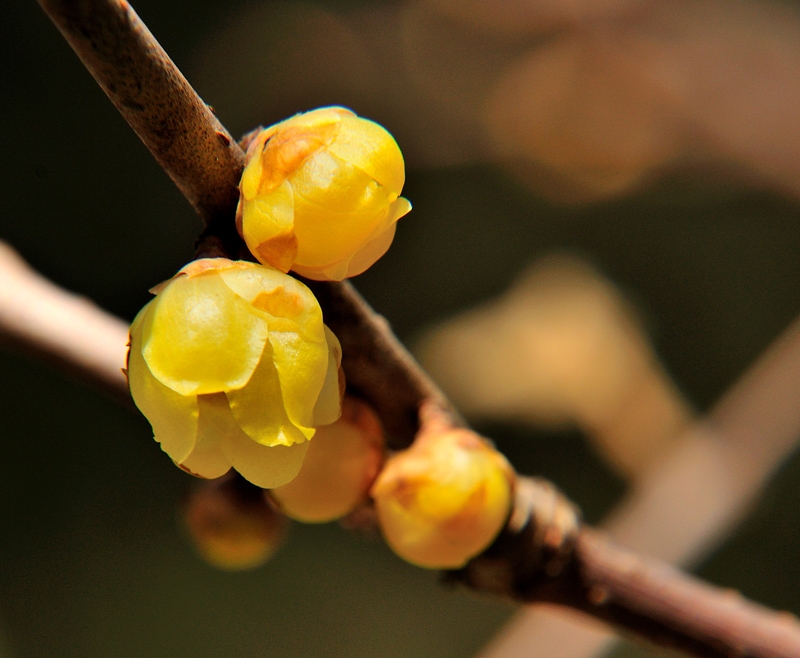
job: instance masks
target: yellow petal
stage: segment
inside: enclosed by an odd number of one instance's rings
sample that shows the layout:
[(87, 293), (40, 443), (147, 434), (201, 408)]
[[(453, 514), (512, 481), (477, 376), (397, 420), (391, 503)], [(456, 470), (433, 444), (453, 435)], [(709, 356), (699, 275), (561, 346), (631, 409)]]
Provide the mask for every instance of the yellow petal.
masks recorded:
[(396, 223), (392, 223), (389, 227), (366, 243), (349, 261), (346, 269), (345, 278), (356, 276), (362, 273), (372, 265), (385, 254), (393, 241), (396, 230)]
[(186, 458), (193, 449), (197, 440), (198, 428), (198, 408), (196, 398), (183, 396), (165, 386), (152, 375), (141, 354), (142, 331), (145, 315), (152, 311), (153, 302), (149, 302), (138, 314), (131, 327), (131, 342), (127, 365), (130, 390), (135, 403), (152, 425), (156, 441), (160, 442), (162, 449), (177, 463)]
[(436, 431), (420, 434), (411, 448), (390, 458), (373, 486), (372, 492), (380, 525), (388, 544), (403, 558), (420, 566), (432, 568), (460, 568), (470, 559), (489, 546), (504, 525), (511, 507), (513, 472), (505, 459), (478, 436), (466, 430)]
[(242, 433), (225, 443), (223, 447), (226, 455), (231, 461), (235, 469), (246, 479), (257, 486), (268, 489), (284, 485), (291, 481), (298, 474), (309, 445), (308, 441), (288, 446), (280, 445), (270, 447), (257, 444)]
[[(289, 445), (306, 441), (314, 432), (309, 423), (302, 427), (296, 427), (287, 414), (282, 389), (277, 370), (273, 361), (273, 353), (271, 344), (267, 344), (261, 362), (248, 383), (245, 387), (227, 393), (230, 410), (237, 426), (250, 440), (265, 446)], [(306, 403), (313, 405), (314, 398)]]
[(220, 399), (226, 404), (224, 394), (217, 394), (197, 396), (197, 401), (199, 412), (199, 436), (196, 446), (190, 455), (179, 463), (180, 467), (193, 475), (208, 479), (220, 477), (229, 471), (231, 463), (222, 450), (223, 434), (227, 431), (223, 424), (219, 422), (214, 411), (214, 400), (218, 404)]
[(344, 379), (340, 369), (342, 355), (340, 343), (337, 338), (328, 327), (324, 326), (328, 351), (328, 364), (324, 383), (313, 410), (313, 425), (317, 427), (333, 423), (338, 420), (342, 412), (342, 398), (344, 391)]
[(216, 271), (196, 276), (185, 276), (174, 279), (156, 298), (144, 324), (143, 343), (144, 359), (155, 377), (175, 391), (184, 395), (205, 394), (240, 388), (248, 381), (258, 362), (267, 340), (268, 328), (265, 316), (232, 292)]
[(396, 142), (389, 132), (375, 122), (354, 116), (342, 118), (341, 128), (332, 143), (327, 146), (328, 150), (348, 162), (356, 166), (395, 195), (399, 195), (405, 182), (404, 162), (402, 154)]
[(269, 446), (259, 444), (254, 441), (238, 427), (224, 395), (200, 396), (201, 417), (206, 417), (217, 432), (221, 449), (225, 457), (242, 476), (255, 485), (265, 488), (272, 488), (288, 483), (297, 475), (308, 447), (308, 441), (288, 446), (281, 445)]
[[(322, 326), (322, 314), (319, 304), (311, 291), (303, 284), (295, 279), (267, 266), (260, 266), (253, 264), (251, 268), (223, 270), (219, 274), (223, 281), (238, 295), (246, 301), (267, 314), (270, 330), (285, 331), (291, 330), (300, 331), (311, 340), (320, 341), (324, 338)], [(289, 319), (291, 323), (276, 321), (281, 319)]]
[(297, 264), (304, 266), (319, 266), (335, 263), (355, 252), (372, 234), (387, 214), (387, 208), (394, 199), (386, 189), (353, 165), (332, 154), (322, 151), (299, 168), (293, 179), (295, 218), (294, 230), (298, 241)]
[(256, 156), (249, 158), (241, 179), (240, 186), (240, 190), (244, 199), (248, 200), (252, 199), (257, 195), (260, 184), (263, 168), (261, 159), (258, 155), (263, 147), (264, 139), (260, 136), (251, 146), (248, 150), (248, 154), (252, 152)]
[(293, 424), (301, 428), (311, 428), (314, 424), (314, 407), (325, 382), (328, 368), (328, 342), (312, 342), (307, 338), (294, 332), (271, 331), (269, 337), (273, 350), (273, 359), (278, 375), (286, 414)]
[[(290, 265), (296, 254), (297, 243), (294, 231), (294, 195), (291, 182), (285, 179), (268, 193), (264, 193), (251, 200), (245, 199), (242, 209), (241, 234), (251, 252), (263, 263), (272, 265), (283, 271), (288, 271), (285, 261)], [(280, 247), (287, 250), (282, 257)]]

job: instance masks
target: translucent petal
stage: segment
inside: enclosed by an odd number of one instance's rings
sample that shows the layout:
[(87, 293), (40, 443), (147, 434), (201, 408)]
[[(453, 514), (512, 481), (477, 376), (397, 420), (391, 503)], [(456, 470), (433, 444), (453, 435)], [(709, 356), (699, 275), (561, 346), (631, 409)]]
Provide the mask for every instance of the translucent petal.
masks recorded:
[(393, 137), (380, 125), (367, 119), (352, 116), (342, 118), (341, 127), (336, 137), (327, 149), (344, 160), (356, 166), (395, 195), (399, 195), (405, 182), (405, 176), (403, 156)]
[(199, 412), (199, 437), (195, 448), (187, 458), (180, 462), (179, 466), (188, 472), (196, 476), (211, 479), (219, 477), (227, 473), (231, 466), (231, 461), (223, 454), (222, 445), (225, 434), (236, 426), (231, 422), (227, 428), (225, 423), (219, 421), (218, 414), (214, 412), (220, 404), (228, 405), (223, 393), (215, 394), (198, 396), (197, 400)]
[(242, 387), (249, 379), (257, 364), (267, 340), (268, 328), (265, 315), (231, 292), (214, 270), (198, 276), (185, 276), (174, 279), (156, 298), (144, 324), (144, 358), (154, 376), (175, 391), (184, 395), (213, 393)]
[(272, 346), (268, 344), (265, 348), (261, 363), (246, 386), (241, 389), (228, 392), (227, 397), (232, 415), (238, 427), (253, 441), (265, 446), (288, 445), (303, 442), (314, 434), (310, 423), (301, 428), (296, 427), (289, 418), (286, 411), (278, 373), (273, 360)]
[(388, 228), (369, 241), (349, 260), (344, 278), (355, 276), (362, 273), (370, 267), (387, 252), (394, 238), (397, 224), (396, 222), (391, 224)]
[(145, 315), (152, 311), (152, 300), (137, 316), (131, 327), (131, 342), (127, 365), (130, 390), (135, 403), (152, 425), (156, 441), (160, 442), (162, 448), (175, 462), (179, 462), (187, 457), (193, 449), (197, 440), (198, 428), (198, 408), (195, 396), (183, 396), (165, 386), (152, 375), (141, 355), (142, 331)]
[(242, 223), (241, 234), (251, 252), (262, 262), (273, 265), (282, 271), (288, 271), (297, 252), (297, 242), (294, 230), (294, 196), (291, 183), (284, 179), (276, 188), (251, 200), (245, 199), (242, 210)]
[(344, 381), (340, 369), (342, 352), (340, 344), (337, 338), (329, 328), (324, 326), (328, 351), (328, 362), (325, 380), (321, 391), (313, 410), (313, 423), (315, 427), (334, 423), (342, 415), (342, 396), (344, 392)]
[[(309, 338), (315, 340), (322, 340), (324, 336), (322, 326), (322, 313), (316, 298), (306, 286), (292, 277), (288, 276), (273, 268), (253, 264), (251, 268), (223, 270), (219, 273), (223, 281), (237, 294), (260, 310), (268, 314), (270, 330), (289, 330), (300, 331)], [(275, 322), (281, 318), (290, 319), (292, 323)]]
[(388, 207), (394, 199), (387, 190), (357, 168), (332, 154), (321, 151), (300, 168), (293, 179), (295, 215), (295, 234), (298, 240), (297, 265), (314, 267), (334, 263), (355, 252), (372, 234), (386, 216)]
[(262, 147), (259, 156), (262, 167), (262, 172), (259, 189), (259, 194), (263, 195), (269, 193), (294, 174), (306, 159), (314, 157), (317, 152), (333, 140), (339, 130), (340, 120), (338, 116), (331, 115), (329, 119), (322, 119), (312, 124), (290, 120), (278, 126)]
[[(249, 157), (247, 164), (243, 173), (240, 185), (241, 192), (245, 200), (253, 199), (257, 194), (261, 179), (263, 169), (261, 159), (259, 156), (263, 143), (258, 143), (262, 140), (258, 140), (252, 145), (254, 157)], [(248, 150), (248, 157), (251, 151)]]
[(281, 445), (267, 446), (256, 443), (238, 427), (226, 400), (222, 395), (200, 396), (201, 418), (207, 418), (209, 423), (218, 432), (217, 436), (221, 450), (225, 457), (241, 475), (254, 484), (264, 488), (272, 488), (288, 483), (297, 475), (309, 445), (308, 441), (288, 446)]
[(328, 345), (326, 341), (312, 342), (305, 337), (294, 332), (271, 331), (269, 337), (273, 350), (273, 359), (278, 375), (285, 409), (289, 419), (299, 428), (311, 428), (314, 423), (313, 410), (325, 382), (328, 368)]

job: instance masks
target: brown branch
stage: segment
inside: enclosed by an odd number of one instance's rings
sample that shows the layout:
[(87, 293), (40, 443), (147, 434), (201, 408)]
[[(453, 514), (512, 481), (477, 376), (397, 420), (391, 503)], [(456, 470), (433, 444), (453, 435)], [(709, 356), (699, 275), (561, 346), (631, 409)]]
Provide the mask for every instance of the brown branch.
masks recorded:
[[(38, 0), (42, 6), (126, 120), (207, 223), (206, 238), (214, 243), (214, 248), (240, 257), (247, 253), (233, 228), (244, 152), (210, 111), (127, 2), (120, 0)], [(349, 386), (375, 406), (397, 448), (409, 445), (417, 429), (417, 409), (423, 400), (433, 399), (452, 412), (452, 407), (393, 334), (385, 321), (377, 317), (350, 283), (315, 283), (312, 288), (320, 301), (327, 325), (339, 336), (346, 351), (343, 366)]]
[[(519, 506), (509, 527), (488, 552), (451, 576), (486, 590), (524, 600), (558, 602), (632, 630), (665, 645), (686, 649), (703, 656), (729, 656), (743, 653), (766, 658), (800, 656), (800, 626), (787, 617), (784, 622), (748, 603), (731, 604), (731, 597), (660, 566), (651, 565), (607, 545), (588, 529), (578, 532), (568, 501), (555, 505), (550, 485), (520, 486)], [(235, 186), (241, 169), (241, 152), (124, 1), (105, 0), (39, 0), (118, 108), (212, 228), (221, 227), (223, 241), (229, 238), (236, 204)], [(386, 425), (398, 432), (398, 446), (409, 441), (421, 403), (429, 399), (445, 416), (451, 412), (443, 396), (395, 339), (384, 321), (378, 319), (348, 284), (314, 284), (328, 322), (339, 335), (349, 355), (345, 365), (350, 384), (377, 404)]]
[(128, 3), (123, 0), (37, 0), (113, 103), (207, 224), (228, 218), (238, 199), (238, 185), (244, 161), (244, 154), (210, 109), (199, 97)]
[(748, 601), (736, 591), (713, 587), (662, 562), (644, 558), (611, 544), (607, 538), (591, 528), (582, 527), (572, 534), (568, 500), (554, 500), (551, 486), (546, 483), (522, 479), (522, 484), (531, 490), (518, 497), (518, 506), (533, 507), (527, 523), (512, 522), (492, 547), (461, 570), (447, 574), (446, 580), (505, 597), (521, 603), (553, 603), (586, 613), (619, 629), (630, 631), (661, 646), (709, 658), (730, 658), (734, 656), (750, 656), (762, 658), (795, 658), (800, 655), (800, 624), (790, 613), (778, 613)]

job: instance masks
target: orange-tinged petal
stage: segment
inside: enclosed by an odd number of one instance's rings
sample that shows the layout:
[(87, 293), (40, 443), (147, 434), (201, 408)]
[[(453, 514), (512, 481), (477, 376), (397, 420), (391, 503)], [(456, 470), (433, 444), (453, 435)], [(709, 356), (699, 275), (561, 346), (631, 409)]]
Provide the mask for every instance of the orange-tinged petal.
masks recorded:
[(438, 431), (420, 435), (409, 450), (397, 454), (389, 460), (373, 486), (372, 492), (380, 525), (387, 542), (396, 553), (411, 563), (430, 568), (459, 568), (489, 545), (503, 527), (511, 508), (513, 472), (505, 459), (478, 436), (466, 430)]
[(344, 278), (355, 276), (362, 273), (371, 266), (384, 255), (391, 245), (395, 235), (396, 229), (396, 223), (392, 223), (390, 226), (369, 241), (349, 260)]
[[(251, 264), (251, 268), (220, 271), (219, 276), (239, 296), (269, 316), (268, 323), (271, 330), (282, 331), (299, 330), (310, 339), (318, 341), (323, 340), (322, 313), (319, 304), (311, 291), (302, 283), (273, 268)], [(279, 319), (289, 319), (292, 323), (280, 322)]]
[[(294, 194), (291, 182), (284, 180), (268, 193), (264, 193), (253, 199), (244, 201), (242, 209), (242, 227), (247, 227), (243, 234), (247, 246), (261, 262), (272, 265), (283, 271), (289, 271), (283, 266), (286, 259), (291, 263), (296, 254), (297, 244), (294, 229)], [(278, 249), (281, 245), (288, 250), (285, 256), (281, 258)]]
[(138, 314), (131, 327), (131, 341), (128, 358), (128, 378), (131, 394), (137, 406), (151, 423), (156, 441), (160, 442), (162, 449), (176, 462), (180, 462), (191, 453), (197, 440), (198, 428), (198, 408), (196, 398), (183, 396), (165, 386), (152, 375), (141, 354), (142, 331), (145, 315), (152, 311), (153, 302), (149, 302)]
[(286, 123), (264, 144), (259, 158), (263, 167), (259, 189), (259, 194), (267, 194), (276, 188), (298, 169), (308, 158), (314, 155), (333, 139), (338, 131), (340, 121), (338, 117), (328, 121), (317, 122), (314, 126)]
[(268, 327), (265, 316), (238, 296), (233, 294), (215, 271), (200, 276), (175, 278), (156, 298), (144, 324), (143, 345), (144, 359), (155, 377), (175, 391), (184, 395), (213, 393), (242, 387), (249, 379), (258, 363), (268, 336)]
[(367, 404), (349, 397), (345, 402), (341, 420), (331, 425), (319, 429), (311, 442), (303, 465), (297, 477), (288, 484), (273, 490), (271, 494), (286, 514), (292, 518), (305, 522), (316, 523), (330, 521), (345, 516), (366, 500), (369, 489), (379, 470), (384, 456), (383, 431), (375, 413)]

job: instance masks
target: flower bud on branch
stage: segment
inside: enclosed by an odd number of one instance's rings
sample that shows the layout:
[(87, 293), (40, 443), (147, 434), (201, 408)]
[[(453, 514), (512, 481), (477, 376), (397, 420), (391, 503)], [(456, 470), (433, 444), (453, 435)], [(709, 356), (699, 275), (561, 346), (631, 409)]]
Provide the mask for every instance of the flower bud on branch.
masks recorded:
[(177, 464), (192, 474), (207, 478), (219, 477), (233, 467), (249, 481), (264, 488), (281, 486), (297, 475), (316, 426), (334, 422), (340, 414), (340, 348), (337, 338), (322, 324), (322, 314), (316, 299), (304, 285), (273, 268), (220, 258), (196, 260), (182, 269), (173, 279), (153, 290), (158, 294), (138, 315), (132, 324), (128, 368), (129, 383), (135, 403), (152, 424), (156, 440)]
[(411, 210), (410, 202), (400, 196), (405, 179), (403, 156), (392, 136), (378, 124), (359, 117), (343, 107), (328, 107), (298, 115), (261, 131), (249, 144), (246, 165), (240, 188), (241, 196), (237, 212), (237, 228), (252, 253), (260, 262), (316, 280), (339, 280), (362, 273), (385, 253), (393, 240), (396, 221)]
[(384, 458), (383, 432), (379, 419), (369, 405), (355, 398), (344, 397), (341, 419), (332, 424), (318, 428), (299, 473), (290, 483), (274, 489), (270, 493), (284, 513), (291, 518), (308, 523), (318, 523), (332, 521), (344, 517), (366, 501), (371, 487), (378, 473)]
[(372, 488), (379, 523), (386, 541), (395, 552), (409, 562), (426, 568), (455, 569), (461, 567), (489, 546), (504, 526), (511, 511), (514, 474), (508, 462), (483, 439), (469, 430), (435, 427), (424, 429), (410, 448), (391, 457)]

